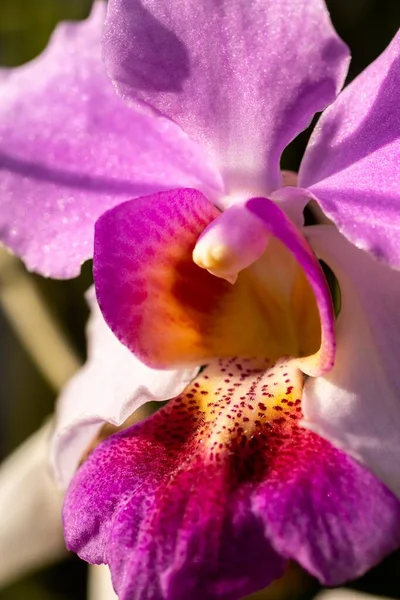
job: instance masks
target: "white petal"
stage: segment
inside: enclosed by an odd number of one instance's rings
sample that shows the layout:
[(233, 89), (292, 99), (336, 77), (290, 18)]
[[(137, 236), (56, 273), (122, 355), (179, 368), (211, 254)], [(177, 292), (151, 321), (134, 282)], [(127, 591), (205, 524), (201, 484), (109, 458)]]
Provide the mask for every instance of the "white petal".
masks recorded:
[(110, 572), (108, 566), (104, 565), (90, 565), (89, 568), (88, 595), (88, 600), (119, 600), (113, 589)]
[(309, 379), (304, 390), (303, 403), (305, 421), (304, 425), (361, 461), (385, 483), (396, 495), (400, 495), (400, 272), (392, 270), (351, 244), (331, 226), (317, 226), (308, 229), (307, 236), (318, 256), (328, 264), (338, 279), (341, 291), (341, 309), (337, 322), (337, 354), (334, 368), (326, 376), (316, 379)]
[(92, 312), (88, 326), (88, 359), (85, 365), (65, 388), (59, 399), (57, 410), (57, 419), (51, 447), (51, 462), (57, 481), (63, 486), (67, 486), (74, 473), (82, 455), (105, 421), (119, 426), (138, 408), (148, 401), (161, 401), (169, 399), (181, 393), (188, 383), (197, 373), (198, 369), (187, 369), (168, 371), (162, 371), (149, 368), (136, 358), (126, 347), (122, 345), (107, 326), (101, 314), (92, 288), (87, 295)]
[(386, 598), (369, 594), (365, 594), (360, 592), (344, 588), (338, 588), (340, 589), (325, 590), (316, 596), (314, 600), (389, 600), (389, 598)]
[(56, 487), (48, 471), (47, 460), (50, 424), (47, 424), (30, 438), (3, 463), (0, 468), (0, 582), (1, 586), (27, 571), (62, 558), (66, 552), (63, 536), (61, 518), (62, 494)]

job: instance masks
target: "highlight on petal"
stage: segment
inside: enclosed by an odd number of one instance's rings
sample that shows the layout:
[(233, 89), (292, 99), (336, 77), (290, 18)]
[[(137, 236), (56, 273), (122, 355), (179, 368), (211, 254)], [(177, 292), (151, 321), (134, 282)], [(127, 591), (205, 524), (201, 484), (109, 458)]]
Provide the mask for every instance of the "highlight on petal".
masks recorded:
[[(321, 342), (318, 351), (312, 356), (308, 356), (297, 361), (303, 372), (314, 377), (330, 370), (334, 364), (336, 344), (335, 339), (334, 324), (335, 318), (331, 296), (326, 279), (317, 259), (306, 240), (296, 227), (285, 214), (276, 204), (265, 198), (252, 198), (245, 205), (246, 209), (258, 217), (263, 224), (268, 234), (272, 235), (283, 243), (288, 251), (292, 253), (298, 263), (302, 267), (315, 297), (320, 318), (321, 334)], [(304, 314), (300, 313), (299, 317), (304, 319)]]
[(304, 425), (343, 449), (363, 463), (383, 481), (396, 495), (400, 496), (399, 456), (400, 452), (400, 407), (399, 402), (400, 374), (398, 360), (400, 349), (400, 327), (398, 318), (400, 301), (400, 274), (375, 260), (365, 252), (354, 247), (332, 226), (317, 226), (308, 229), (308, 238), (319, 257), (326, 262), (333, 271), (339, 283), (341, 295), (341, 308), (337, 321), (337, 353), (335, 365), (331, 371), (318, 379), (307, 381), (303, 397), (305, 421)]
[(118, 600), (118, 598), (113, 590), (110, 571), (108, 567), (103, 565), (92, 565), (89, 567), (88, 588), (88, 600)]
[(115, 589), (120, 599), (155, 600), (182, 600), (187, 599), (234, 600), (265, 586), (282, 573), (285, 560), (293, 558), (324, 583), (334, 585), (361, 574), (400, 543), (400, 505), (397, 499), (363, 467), (318, 436), (300, 427), (303, 376), (293, 361), (272, 364), (267, 360), (254, 362), (231, 357), (210, 365), (181, 394), (145, 422), (112, 436), (98, 446), (78, 471), (67, 493), (64, 509), (64, 521), (67, 545), (87, 561), (110, 565)]
[(104, 59), (110, 76), (125, 99), (152, 107), (181, 125), (185, 131), (209, 150), (219, 163), (229, 190), (243, 190), (246, 195), (267, 194), (281, 186), (279, 163), (281, 152), (299, 132), (307, 127), (315, 113), (322, 110), (333, 101), (344, 81), (348, 64), (348, 50), (333, 29), (324, 0), (282, 0), (278, 2), (231, 0), (192, 0), (167, 6), (162, 0), (110, 0), (104, 36)]
[[(233, 207), (222, 215), (198, 190), (182, 189), (140, 198), (114, 208), (102, 216), (96, 224), (94, 269), (97, 298), (106, 321), (117, 336), (137, 357), (154, 368), (168, 368), (207, 364), (211, 359), (235, 355), (243, 357), (267, 356), (274, 361), (283, 356), (305, 357), (317, 352), (320, 344), (320, 320), (314, 296), (303, 271), (290, 251), (278, 239), (271, 239), (263, 256), (247, 269), (240, 273), (234, 285), (209, 273), (194, 263), (193, 254), (198, 238), (210, 223), (218, 228), (217, 217), (223, 221), (240, 209)], [(254, 224), (255, 233), (266, 236), (253, 217), (248, 212), (242, 219)], [(240, 243), (240, 233), (235, 241)]]
[(9, 71), (0, 84), (0, 241), (25, 260), (29, 269), (54, 277), (72, 277), (77, 275), (82, 262), (92, 256), (94, 225), (97, 218), (108, 208), (136, 196), (181, 185), (194, 185), (201, 189), (220, 188), (220, 176), (202, 152), (175, 124), (164, 118), (146, 115), (124, 105), (106, 76), (101, 58), (101, 32), (106, 10), (105, 2), (97, 1), (89, 18), (85, 21), (59, 25), (42, 55), (26, 65)]
[(187, 384), (198, 373), (198, 368), (184, 369), (177, 371), (157, 371), (146, 366), (118, 341), (105, 323), (95, 299), (94, 288), (87, 293), (91, 311), (87, 334), (89, 347), (87, 363), (69, 383), (63, 391), (58, 401), (57, 414), (51, 445), (51, 463), (54, 474), (59, 483), (64, 487), (68, 485), (84, 453), (105, 422), (120, 426), (136, 410), (147, 402), (172, 398), (182, 391)]
[(400, 239), (398, 233), (400, 225), (400, 171), (399, 167), (400, 153), (400, 104), (398, 100), (398, 91), (400, 87), (400, 31), (383, 54), (346, 88), (332, 106), (327, 109), (319, 121), (310, 140), (299, 173), (299, 185), (310, 188), (326, 215), (334, 222), (345, 237), (358, 247), (394, 267), (400, 267)]
[(347, 588), (338, 588), (340, 589), (325, 590), (316, 596), (316, 600), (389, 600), (387, 597), (372, 595), (368, 592), (367, 594)]
[(29, 571), (62, 559), (66, 555), (61, 520), (62, 495), (52, 480), (48, 470), (47, 457), (51, 423), (47, 423), (0, 465), (0, 588)]

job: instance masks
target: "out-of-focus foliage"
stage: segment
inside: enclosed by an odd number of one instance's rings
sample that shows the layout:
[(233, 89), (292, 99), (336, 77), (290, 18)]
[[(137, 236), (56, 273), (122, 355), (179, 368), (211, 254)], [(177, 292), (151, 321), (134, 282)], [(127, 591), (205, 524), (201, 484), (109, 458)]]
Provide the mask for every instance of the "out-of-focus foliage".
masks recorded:
[(8, 66), (15, 66), (33, 58), (44, 48), (51, 33), (59, 20), (81, 19), (87, 16), (93, 0), (0, 0), (0, 64)]
[[(6, 319), (0, 311), (0, 459), (13, 449), (41, 424), (46, 415), (51, 413), (55, 398), (55, 393), (34, 367), (34, 362), (20, 343)], [(45, 46), (57, 22), (68, 19), (82, 19), (88, 15), (93, 0), (0, 0), (0, 67), (16, 66), (34, 58)], [(352, 49), (353, 59), (349, 79), (353, 78), (384, 49), (400, 25), (400, 0), (327, 0), (335, 27)], [(0, 591), (0, 600), (84, 600), (86, 567), (76, 559), (70, 559), (62, 564), (28, 577)], [(84, 354), (84, 323), (88, 312), (82, 294), (91, 282), (90, 265), (86, 265), (80, 278), (69, 282), (46, 281), (36, 276), (31, 276), (52, 312), (59, 321), (73, 347), (83, 358)], [(395, 555), (354, 585), (371, 593), (400, 597), (400, 586), (398, 582), (399, 556)], [(297, 600), (313, 597), (317, 586), (305, 577), (297, 577), (295, 586), (291, 577), (286, 583), (276, 585), (267, 597), (276, 600)], [(283, 166), (295, 170), (298, 166), (307, 138), (306, 132), (284, 153)], [(184, 0), (165, 0), (165, 2), (184, 2)], [(256, 599), (263, 599), (261, 593)]]

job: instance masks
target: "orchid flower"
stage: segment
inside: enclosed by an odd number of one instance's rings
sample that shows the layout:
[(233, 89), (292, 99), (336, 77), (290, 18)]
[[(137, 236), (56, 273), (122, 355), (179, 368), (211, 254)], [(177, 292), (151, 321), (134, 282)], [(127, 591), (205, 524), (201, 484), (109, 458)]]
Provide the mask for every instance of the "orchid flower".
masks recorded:
[[(43, 57), (3, 76), (0, 134), (2, 158), (0, 229), (3, 242), (43, 275), (73, 277), (94, 246), (94, 272), (97, 298), (104, 317), (116, 339), (100, 320), (89, 364), (65, 392), (60, 405), (52, 456), (60, 480), (69, 485), (64, 508), (64, 527), (68, 547), (90, 562), (109, 565), (119, 600), (206, 598), (210, 600), (240, 598), (280, 577), (288, 559), (293, 559), (330, 586), (358, 576), (400, 544), (399, 426), (397, 353), (400, 250), (396, 235), (399, 180), (399, 34), (380, 57), (337, 97), (348, 69), (348, 49), (334, 32), (323, 0), (188, 1), (180, 6), (155, 0), (110, 0), (103, 38), (104, 63), (118, 95), (104, 73), (99, 56), (104, 5), (98, 2), (86, 24), (60, 26)], [(148, 399), (173, 399), (150, 419), (103, 440), (73, 475), (85, 448), (105, 420), (120, 425), (133, 410)], [(283, 148), (325, 107), (301, 164), (298, 180), (285, 187), (278, 165)], [(341, 291), (341, 308), (336, 323), (330, 292), (319, 259), (332, 269)], [(310, 200), (317, 201), (329, 224), (303, 227), (303, 209)], [(121, 383), (117, 354), (132, 365)], [(98, 393), (82, 396), (87, 382)]]

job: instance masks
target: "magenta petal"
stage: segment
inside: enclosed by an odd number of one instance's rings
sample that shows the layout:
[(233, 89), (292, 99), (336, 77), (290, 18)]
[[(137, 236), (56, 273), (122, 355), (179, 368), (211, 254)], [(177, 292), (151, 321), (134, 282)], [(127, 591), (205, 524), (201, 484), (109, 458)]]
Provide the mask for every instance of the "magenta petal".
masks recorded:
[[(146, 421), (111, 437), (97, 447), (78, 471), (67, 493), (64, 508), (64, 523), (67, 546), (89, 562), (110, 564), (115, 589), (122, 600), (186, 600), (190, 598), (206, 600), (235, 600), (266, 585), (281, 573), (284, 559), (294, 559), (325, 583), (334, 585), (359, 576), (400, 544), (400, 504), (397, 498), (365, 468), (318, 436), (300, 427), (301, 405), (301, 376), (292, 362), (275, 365), (260, 375), (260, 369), (250, 370), (236, 357), (209, 366), (183, 393)], [(284, 397), (264, 392), (282, 383), (284, 391), (288, 380), (292, 384)], [(247, 388), (247, 403), (240, 399)], [(227, 395), (217, 396), (222, 388)]]
[(319, 351), (314, 355), (298, 360), (299, 366), (306, 375), (318, 376), (333, 368), (336, 346), (334, 328), (334, 312), (329, 288), (320, 265), (315, 255), (305, 239), (298, 229), (280, 207), (270, 200), (265, 198), (252, 198), (246, 202), (245, 208), (258, 218), (268, 233), (279, 239), (294, 256), (304, 272), (314, 293), (320, 318), (321, 328), (321, 345)]
[(128, 108), (118, 97), (105, 74), (101, 58), (100, 36), (106, 9), (105, 3), (97, 2), (89, 19), (81, 23), (62, 24), (58, 27), (47, 48), (41, 56), (24, 66), (3, 73), (0, 91), (0, 240), (26, 261), (28, 268), (57, 277), (77, 276), (81, 262), (93, 255), (93, 222), (108, 208), (135, 196), (181, 185), (191, 185), (202, 188), (219, 184), (219, 174), (207, 165), (201, 152), (176, 125), (163, 118), (151, 118)]
[(178, 122), (191, 136), (205, 145), (217, 157), (230, 189), (241, 187), (252, 193), (267, 193), (280, 186), (279, 159), (283, 149), (310, 121), (315, 112), (323, 110), (334, 99), (344, 80), (348, 62), (347, 48), (336, 34), (330, 22), (325, 3), (321, 0), (248, 1), (244, 0), (188, 0), (184, 3), (167, 3), (162, 0), (110, 0), (105, 32), (105, 63), (110, 75), (125, 98), (143, 101)]
[[(400, 502), (377, 478), (355, 461), (320, 438), (316, 436), (295, 448), (295, 462), (290, 452), (282, 456), (280, 468), (275, 471), (265, 483), (261, 484), (253, 502), (254, 512), (264, 519), (266, 532), (270, 535), (274, 546), (284, 557), (295, 560), (326, 585), (337, 585), (360, 576), (381, 560), (387, 554), (398, 548), (400, 544)], [(286, 470), (286, 481), (281, 480)]]
[(205, 363), (210, 356), (215, 356), (215, 347), (202, 344), (202, 337), (213, 339), (218, 336), (210, 334), (208, 322), (217, 304), (216, 299), (222, 297), (230, 285), (208, 274), (192, 261), (192, 252), (199, 236), (206, 226), (220, 214), (202, 193), (194, 189), (177, 189), (139, 198), (122, 204), (105, 213), (96, 223), (94, 262), (94, 275), (97, 298), (105, 320), (120, 341), (125, 345), (144, 363), (155, 368), (179, 368), (184, 365), (197, 366)]
[[(64, 523), (67, 546), (87, 561), (98, 564), (105, 562), (110, 566), (114, 585), (120, 600), (185, 600), (236, 600), (266, 585), (283, 573), (284, 562), (274, 551), (264, 533), (261, 519), (252, 513), (249, 496), (239, 491), (228, 497), (226, 469), (216, 464), (204, 465), (199, 456), (193, 462), (182, 444), (181, 452), (174, 453), (153, 439), (153, 432), (160, 424), (160, 414), (145, 423), (113, 436), (103, 443), (80, 469), (68, 490), (64, 508)], [(165, 432), (170, 428), (170, 423), (164, 419)], [(174, 444), (179, 448), (179, 440)]]
[(333, 105), (329, 107), (321, 118), (312, 136), (299, 173), (299, 185), (310, 188), (317, 198), (326, 215), (333, 220), (343, 234), (358, 247), (370, 252), (376, 257), (396, 267), (400, 266), (400, 239), (398, 233), (400, 225), (400, 104), (399, 100), (400, 78), (400, 31), (384, 53), (345, 89)]

